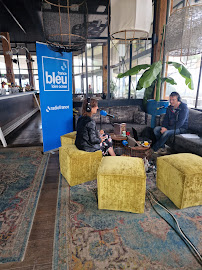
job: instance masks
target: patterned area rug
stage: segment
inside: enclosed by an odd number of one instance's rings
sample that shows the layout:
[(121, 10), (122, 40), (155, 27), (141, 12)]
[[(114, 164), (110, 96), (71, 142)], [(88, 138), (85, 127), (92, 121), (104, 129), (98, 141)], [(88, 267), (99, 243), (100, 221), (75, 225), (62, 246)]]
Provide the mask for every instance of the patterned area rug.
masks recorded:
[[(103, 210), (98, 210), (97, 205), (96, 180), (70, 188), (64, 178), (60, 176), (58, 195), (58, 201), (55, 230), (53, 266), (54, 270), (66, 269), (77, 270), (86, 269), (90, 270), (135, 269), (141, 269), (148, 270), (153, 269), (180, 270), (201, 269), (201, 266), (181, 239), (174, 231), (154, 210), (151, 206), (150, 201), (146, 197), (145, 210), (145, 214), (136, 214), (124, 212)], [(151, 175), (147, 180), (147, 187), (158, 199), (162, 203), (174, 214), (184, 232), (198, 249), (201, 254), (202, 251), (202, 207), (193, 207), (181, 210), (177, 209), (173, 203), (161, 192), (156, 188), (155, 177)], [(155, 209), (168, 221), (176, 228), (172, 218), (161, 208), (157, 205), (154, 205)]]
[(20, 148), (0, 149), (0, 263), (19, 261), (23, 260), (35, 213), (48, 162), (49, 155), (41, 155), (42, 147), (30, 147), (28, 148)]

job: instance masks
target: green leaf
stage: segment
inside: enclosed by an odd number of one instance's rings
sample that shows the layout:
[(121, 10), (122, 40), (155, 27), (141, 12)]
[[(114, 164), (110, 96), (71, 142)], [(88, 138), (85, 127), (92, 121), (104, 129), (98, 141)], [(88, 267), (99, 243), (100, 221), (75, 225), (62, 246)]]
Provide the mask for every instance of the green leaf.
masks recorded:
[(143, 87), (140, 86), (139, 81), (138, 82), (136, 88), (136, 90), (141, 90)]
[[(140, 85), (140, 78), (137, 84), (136, 89), (136, 90), (140, 90), (144, 88), (144, 87)], [(141, 78), (143, 75), (146, 76), (145, 74), (150, 70), (146, 70), (142, 75)], [(152, 81), (154, 82), (157, 80)], [(146, 89), (146, 88), (145, 87), (145, 89)]]
[(153, 82), (157, 77), (160, 72), (161, 72), (162, 68), (162, 62), (160, 61), (156, 62), (155, 61), (147, 71), (146, 73), (145, 71), (139, 80), (139, 83), (141, 87), (146, 88), (148, 88)]
[(191, 73), (185, 68), (185, 66), (179, 63), (175, 62), (170, 62), (169, 60), (168, 64), (170, 64), (174, 66), (179, 72), (182, 77), (185, 78), (185, 84), (190, 88), (188, 89), (194, 90), (194, 86)]
[(122, 78), (126, 76), (129, 76), (136, 75), (140, 70), (145, 69), (146, 69), (152, 65), (144, 64), (142, 65), (138, 65), (130, 69), (124, 73), (122, 73), (118, 74), (117, 78)]
[(173, 78), (169, 77), (165, 77), (161, 79), (161, 80), (163, 84), (166, 80), (166, 82), (172, 84), (173, 85), (177, 85), (177, 84)]

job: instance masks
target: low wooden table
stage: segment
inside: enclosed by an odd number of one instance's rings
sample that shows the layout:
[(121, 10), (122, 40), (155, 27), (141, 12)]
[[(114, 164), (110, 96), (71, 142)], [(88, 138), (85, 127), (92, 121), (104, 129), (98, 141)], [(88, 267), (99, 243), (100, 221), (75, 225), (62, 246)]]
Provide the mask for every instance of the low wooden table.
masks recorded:
[(124, 147), (122, 143), (123, 140), (127, 140), (127, 137), (125, 136), (117, 135), (113, 133), (110, 133), (110, 135), (113, 141), (113, 144), (114, 148), (120, 147)]
[(125, 146), (122, 143), (123, 140), (127, 140), (127, 137), (119, 135), (115, 135), (114, 133), (110, 133), (110, 135), (113, 141), (113, 146), (116, 151), (116, 148), (120, 148), (122, 149), (121, 153), (124, 155), (134, 157), (146, 158), (145, 157), (149, 159), (151, 155), (151, 149), (150, 144), (148, 147), (140, 146), (131, 147)]

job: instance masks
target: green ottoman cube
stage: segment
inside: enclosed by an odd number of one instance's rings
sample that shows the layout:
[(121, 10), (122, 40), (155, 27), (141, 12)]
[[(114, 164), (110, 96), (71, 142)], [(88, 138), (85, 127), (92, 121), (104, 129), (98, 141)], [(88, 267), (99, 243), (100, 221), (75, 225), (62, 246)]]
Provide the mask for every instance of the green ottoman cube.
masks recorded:
[(69, 184), (71, 186), (78, 185), (82, 183), (94, 180), (97, 178), (97, 171), (100, 163), (102, 159), (102, 153), (100, 150), (95, 152), (88, 152), (80, 150), (74, 145), (68, 144), (70, 145), (65, 145), (59, 148), (59, 155), (60, 169), (61, 173), (65, 178)]
[(73, 131), (73, 132), (65, 134), (60, 137), (61, 141), (61, 146), (72, 144), (73, 146), (75, 143), (75, 141), (77, 132), (75, 131)]
[(202, 205), (202, 157), (189, 153), (179, 153), (181, 154), (176, 154), (159, 157), (157, 159), (157, 187), (180, 209), (193, 206)]
[(146, 188), (146, 175), (143, 161), (141, 158), (121, 156), (108, 156), (103, 158), (100, 164), (98, 171), (97, 179), (98, 189), (98, 208), (101, 209), (115, 210), (131, 212), (136, 213), (143, 213), (144, 211), (145, 198)]

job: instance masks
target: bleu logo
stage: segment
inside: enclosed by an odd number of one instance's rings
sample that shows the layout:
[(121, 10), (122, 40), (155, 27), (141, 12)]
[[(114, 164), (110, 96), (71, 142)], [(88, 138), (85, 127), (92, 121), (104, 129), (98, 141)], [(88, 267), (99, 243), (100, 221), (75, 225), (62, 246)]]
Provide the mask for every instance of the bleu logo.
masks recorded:
[(42, 57), (42, 61), (43, 79), (44, 91), (69, 91), (69, 62), (67, 59), (63, 59), (48, 57), (44, 56)]

